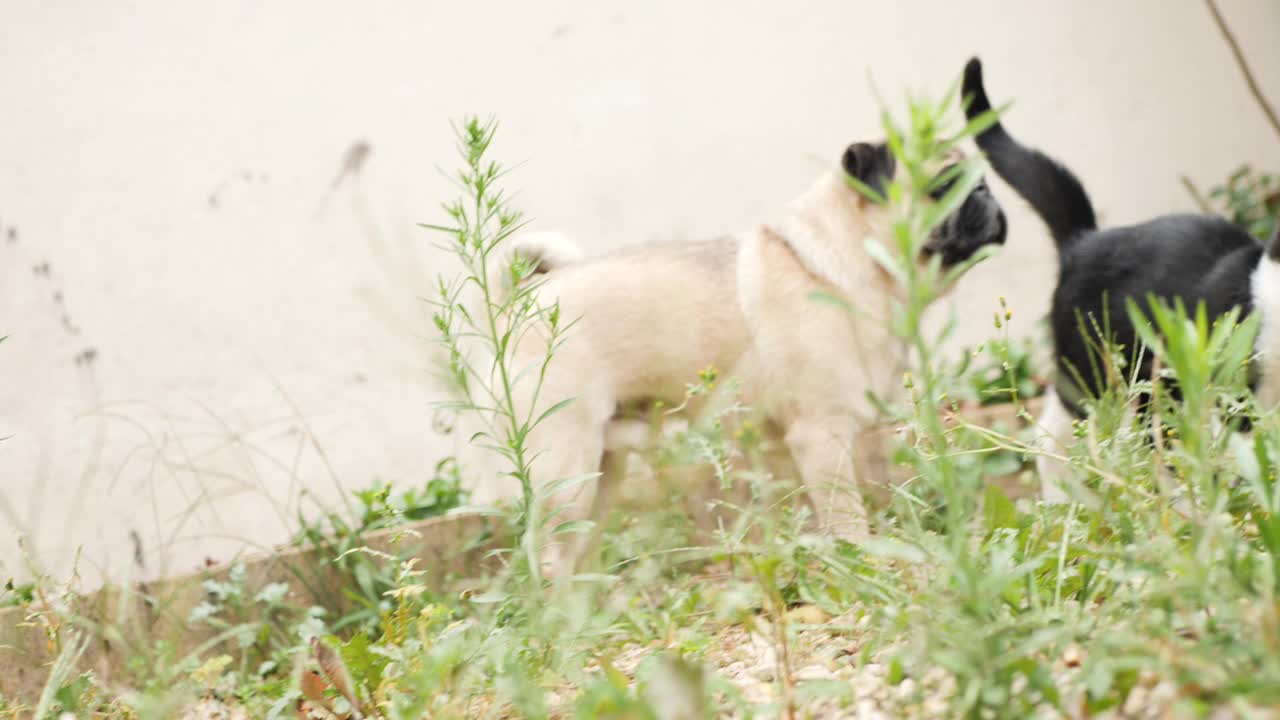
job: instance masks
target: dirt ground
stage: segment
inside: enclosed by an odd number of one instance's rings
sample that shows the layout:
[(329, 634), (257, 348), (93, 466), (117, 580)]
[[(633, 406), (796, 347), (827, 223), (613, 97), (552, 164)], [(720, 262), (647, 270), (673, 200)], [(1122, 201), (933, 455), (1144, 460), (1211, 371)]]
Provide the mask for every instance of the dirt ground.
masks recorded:
[[(983, 54), (993, 95), (1017, 101), (1009, 119), (1022, 135), (1061, 155), (1086, 179), (1108, 223), (1193, 207), (1177, 177), (1208, 187), (1241, 162), (1280, 167), (1280, 154), (1202, 5), (1194, 2), (958, 3), (829, 0), (804, 7), (754, 1), (727, 8), (666, 0), (633, 7), (569, 0), (546, 3), (426, 3), (386, 0), (358, 9), (294, 1), (267, 6), (242, 0), (201, 7), (145, 0), (130, 6), (28, 3), (9, 8), (0, 30), (0, 98), (7, 108), (0, 157), (0, 336), (0, 468), (0, 576), (25, 574), (28, 556), (58, 577), (77, 569), (86, 584), (180, 572), (288, 537), (297, 515), (378, 479), (417, 483), (458, 441), (433, 429), (430, 327), (420, 300), (438, 272), (453, 272), (415, 222), (440, 220), (436, 205), (454, 192), (435, 168), (453, 165), (448, 121), (467, 112), (496, 115), (502, 122), (494, 155), (520, 167), (509, 179), (536, 228), (564, 228), (593, 253), (641, 241), (715, 236), (761, 219), (796, 193), (850, 141), (879, 133), (870, 80), (892, 104), (906, 87), (939, 94), (975, 51)], [(1013, 229), (1005, 252), (969, 277), (954, 298), (965, 343), (988, 336), (996, 296), (1009, 297), (1016, 333), (1030, 332), (1044, 309), (1055, 267), (1046, 236), (1025, 209), (997, 184)], [(1280, 5), (1252, 0), (1221, 3), (1267, 90), (1280, 95)]]

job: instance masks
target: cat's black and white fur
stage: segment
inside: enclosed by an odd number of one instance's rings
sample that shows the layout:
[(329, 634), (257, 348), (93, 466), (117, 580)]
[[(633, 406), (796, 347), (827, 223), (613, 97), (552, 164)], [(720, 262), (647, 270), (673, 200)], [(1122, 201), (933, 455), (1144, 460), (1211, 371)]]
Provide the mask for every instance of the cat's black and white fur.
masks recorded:
[[(1139, 342), (1124, 304), (1130, 297), (1145, 307), (1148, 294), (1170, 301), (1180, 297), (1189, 310), (1202, 301), (1211, 319), (1239, 306), (1243, 314), (1259, 312), (1262, 320), (1256, 344), (1258, 363), (1253, 389), (1265, 408), (1276, 405), (1280, 383), (1280, 232), (1266, 246), (1226, 219), (1210, 215), (1170, 214), (1136, 225), (1099, 229), (1093, 207), (1080, 181), (1063, 164), (1018, 142), (998, 122), (977, 135), (976, 141), (997, 173), (1044, 219), (1056, 245), (1060, 268), (1050, 312), (1057, 376), (1038, 424), (1045, 449), (1070, 443), (1072, 418), (1083, 417), (1087, 409), (1076, 398), (1098, 396), (1106, 381), (1091, 370), (1091, 346), (1099, 338), (1082, 335), (1080, 317), (1085, 318), (1086, 326), (1100, 328), (1106, 316), (1113, 342), (1132, 351)], [(968, 101), (966, 112), (971, 120), (992, 109), (983, 85), (981, 62), (975, 57), (966, 65), (962, 93)], [(1061, 477), (1061, 466), (1040, 456), (1037, 464), (1049, 499), (1063, 498), (1054, 480)], [(1141, 353), (1143, 360), (1136, 372), (1138, 379), (1149, 380), (1152, 371), (1150, 353)]]

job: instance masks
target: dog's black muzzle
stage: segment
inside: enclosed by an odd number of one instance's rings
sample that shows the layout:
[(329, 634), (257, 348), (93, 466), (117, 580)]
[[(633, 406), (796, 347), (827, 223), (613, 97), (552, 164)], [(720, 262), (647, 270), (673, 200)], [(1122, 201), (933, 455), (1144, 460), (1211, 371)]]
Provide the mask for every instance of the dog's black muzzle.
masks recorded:
[(970, 259), (979, 249), (988, 245), (1003, 245), (1007, 235), (1007, 222), (1004, 212), (984, 181), (975, 187), (959, 208), (946, 218), (933, 233), (925, 248), (928, 255), (941, 254), (944, 267), (958, 265)]

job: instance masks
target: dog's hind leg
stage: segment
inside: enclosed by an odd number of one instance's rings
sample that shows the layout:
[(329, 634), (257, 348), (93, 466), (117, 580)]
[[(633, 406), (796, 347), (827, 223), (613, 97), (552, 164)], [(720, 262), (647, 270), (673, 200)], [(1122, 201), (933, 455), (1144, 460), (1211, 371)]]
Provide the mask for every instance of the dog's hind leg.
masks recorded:
[(1074, 441), (1073, 426), (1074, 417), (1061, 401), (1056, 391), (1050, 388), (1046, 396), (1042, 412), (1036, 424), (1034, 445), (1039, 452), (1036, 456), (1036, 469), (1041, 482), (1043, 500), (1050, 503), (1065, 503), (1070, 499), (1062, 485), (1071, 472), (1069, 466), (1057, 458), (1049, 457), (1045, 454), (1066, 455)]
[(858, 424), (852, 416), (838, 414), (797, 418), (787, 426), (785, 439), (815, 513), (818, 527), (840, 538), (853, 541), (864, 539), (869, 530), (867, 515), (856, 476), (852, 453), (852, 447)]

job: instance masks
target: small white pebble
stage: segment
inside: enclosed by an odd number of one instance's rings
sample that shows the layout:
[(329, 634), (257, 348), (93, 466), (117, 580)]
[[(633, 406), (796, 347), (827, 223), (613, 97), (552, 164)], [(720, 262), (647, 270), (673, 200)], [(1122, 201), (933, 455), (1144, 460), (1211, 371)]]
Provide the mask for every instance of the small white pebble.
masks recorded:
[(770, 683), (752, 683), (742, 688), (744, 696), (750, 701), (754, 703), (763, 703), (772, 701), (774, 696), (773, 685)]
[(1220, 705), (1210, 713), (1208, 720), (1234, 720), (1239, 716), (1227, 705)]
[(1151, 707), (1165, 707), (1173, 701), (1177, 696), (1177, 689), (1174, 683), (1166, 680), (1158, 683), (1150, 692), (1149, 701)]
[(834, 678), (833, 672), (821, 665), (813, 664), (815, 665), (809, 665), (798, 670), (793, 673), (793, 677), (798, 680), (806, 681), (813, 680), (822, 680)]
[(948, 709), (948, 703), (947, 699), (932, 695), (925, 699), (923, 706), (923, 713), (926, 717), (937, 718), (945, 717)]
[(1122, 712), (1127, 716), (1137, 716), (1141, 710), (1147, 707), (1148, 699), (1148, 690), (1140, 685), (1136, 685), (1131, 691), (1122, 706)]
[(888, 716), (878, 709), (874, 702), (867, 700), (861, 700), (857, 703), (856, 710), (857, 708), (856, 716), (862, 720), (889, 720)]
[(1065, 665), (1072, 668), (1080, 666), (1083, 661), (1084, 654), (1082, 649), (1078, 645), (1072, 644), (1066, 648), (1062, 656), (1062, 660)]
[(860, 674), (853, 679), (852, 683), (855, 694), (859, 699), (868, 699), (874, 695), (876, 691), (882, 687), (882, 684), (878, 678)]

